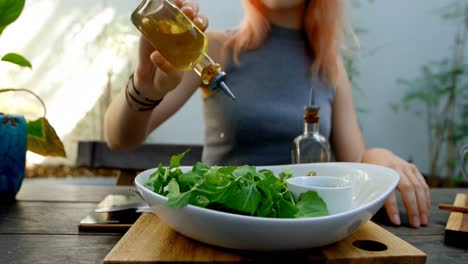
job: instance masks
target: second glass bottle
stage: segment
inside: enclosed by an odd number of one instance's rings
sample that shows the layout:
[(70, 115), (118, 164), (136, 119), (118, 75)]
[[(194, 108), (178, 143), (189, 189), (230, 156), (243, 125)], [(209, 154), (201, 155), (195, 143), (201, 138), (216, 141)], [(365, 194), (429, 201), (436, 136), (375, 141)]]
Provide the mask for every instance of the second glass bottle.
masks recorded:
[(293, 140), (291, 148), (291, 160), (292, 164), (305, 163), (330, 162), (331, 158), (331, 154), (329, 142), (319, 131), (319, 107), (312, 105), (305, 107), (304, 120), (304, 131)]

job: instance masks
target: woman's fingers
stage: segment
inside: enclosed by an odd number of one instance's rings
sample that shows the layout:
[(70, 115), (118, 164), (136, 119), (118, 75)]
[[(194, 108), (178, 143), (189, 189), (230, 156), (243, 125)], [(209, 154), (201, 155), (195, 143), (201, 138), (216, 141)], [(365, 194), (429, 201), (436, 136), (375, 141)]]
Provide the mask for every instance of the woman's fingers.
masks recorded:
[(401, 224), (401, 220), (399, 212), (397, 202), (396, 193), (394, 190), (390, 195), (385, 202), (384, 206), (387, 214), (391, 222), (396, 225), (400, 225)]
[(410, 179), (414, 176), (408, 175), (408, 170), (400, 168), (396, 170), (401, 174), (400, 183), (398, 184), (398, 188), (402, 196), (403, 201), (407, 211), (408, 220), (411, 226), (419, 228), (421, 224), (421, 215), (420, 210), (421, 210), (419, 201), (425, 202), (423, 197), (421, 196), (421, 192), (417, 190), (413, 180)]
[(417, 178), (424, 190), (426, 199), (426, 205), (425, 205), (429, 213), (430, 213), (431, 205), (430, 190), (428, 185), (426, 181), (423, 176), (417, 168), (416, 166), (412, 166), (414, 167), (412, 168), (415, 175), (417, 175)]
[(179, 8), (181, 8), (182, 7), (184, 2), (186, 1), (182, 0), (173, 0), (172, 2)]
[(421, 225), (427, 225), (430, 212), (430, 204), (429, 189), (422, 176), (419, 172), (415, 165), (409, 163), (409, 167), (405, 171), (414, 187), (418, 203), (418, 209), (419, 209)]
[(180, 9), (190, 18), (193, 20), (198, 14), (199, 8), (199, 4), (193, 1), (185, 1)]
[(205, 31), (207, 29), (208, 25), (208, 18), (203, 15), (198, 15), (193, 21), (196, 26), (202, 31)]
[(151, 59), (154, 64), (158, 69), (155, 74), (154, 79), (156, 85), (164, 95), (168, 92), (177, 87), (182, 78), (182, 72), (178, 70), (159, 53), (156, 51), (151, 54)]
[[(390, 166), (400, 174), (400, 181), (398, 185), (398, 190), (400, 191), (407, 214), (409, 224), (414, 227), (418, 228), (418, 227), (427, 225), (429, 221), (430, 211), (430, 195), (429, 188), (423, 177), (415, 165), (399, 159)], [(386, 205), (387, 212), (390, 218), (393, 217), (395, 205), (392, 204), (397, 202), (392, 198)]]
[(193, 20), (197, 15), (199, 10), (199, 6), (197, 2), (193, 1), (185, 0), (177, 0), (173, 1), (173, 3), (186, 14), (189, 18)]
[(155, 70), (151, 61), (150, 56), (155, 50), (152, 46), (146, 39), (144, 36), (140, 36), (139, 45), (139, 55), (136, 70), (136, 74), (141, 78), (152, 78), (153, 76), (154, 70)]
[(178, 71), (177, 70), (173, 65), (169, 62), (157, 51), (156, 51), (151, 54), (151, 60), (158, 70), (162, 71), (167, 75), (171, 77), (175, 77)]
[(193, 1), (182, 1), (180, 0), (176, 2), (176, 4), (195, 24), (200, 30), (205, 31), (208, 25), (208, 21), (207, 17), (198, 13), (199, 11), (199, 5), (197, 2)]
[[(369, 149), (365, 154), (363, 158), (363, 162), (387, 166), (397, 171), (400, 175), (400, 180), (397, 187), (402, 197), (407, 213), (409, 224), (414, 227), (418, 227), (428, 224), (430, 213), (430, 197), (429, 188), (417, 167), (392, 153), (384, 149)], [(394, 224), (398, 224), (401, 219), (399, 215), (395, 192), (393, 192), (385, 202), (385, 208), (388, 216)]]

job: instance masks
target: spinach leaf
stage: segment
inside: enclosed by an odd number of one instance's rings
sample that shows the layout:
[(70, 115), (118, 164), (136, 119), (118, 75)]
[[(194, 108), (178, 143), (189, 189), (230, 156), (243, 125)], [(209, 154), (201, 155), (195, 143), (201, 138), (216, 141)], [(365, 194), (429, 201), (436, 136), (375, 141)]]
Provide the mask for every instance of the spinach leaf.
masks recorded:
[(311, 217), (324, 216), (329, 214), (325, 203), (321, 197), (319, 196), (317, 192), (313, 191), (308, 191), (303, 193), (299, 196), (299, 200), (296, 205), (299, 211), (295, 217)]

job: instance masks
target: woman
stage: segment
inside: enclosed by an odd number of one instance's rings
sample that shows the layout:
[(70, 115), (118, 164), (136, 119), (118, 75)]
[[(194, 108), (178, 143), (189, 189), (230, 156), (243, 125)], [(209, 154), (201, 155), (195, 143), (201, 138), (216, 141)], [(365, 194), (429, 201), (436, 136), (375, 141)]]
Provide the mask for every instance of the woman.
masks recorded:
[[(430, 206), (429, 189), (418, 169), (389, 151), (381, 148), (366, 149), (358, 124), (353, 104), (350, 83), (339, 52), (342, 30), (342, 0), (242, 0), (245, 11), (245, 19), (237, 29), (231, 32), (207, 32), (210, 45), (208, 53), (213, 60), (221, 64), (228, 76), (228, 85), (237, 97), (235, 102), (218, 90), (213, 91), (202, 87), (205, 121), (205, 140), (203, 162), (209, 165), (269, 165), (290, 163), (289, 147), (294, 137), (302, 131), (302, 121), (303, 107), (312, 101), (320, 107), (320, 130), (330, 141), (337, 161), (374, 163), (392, 168), (400, 173), (401, 179), (398, 188), (402, 195), (410, 223), (414, 227), (427, 226)], [(145, 39), (140, 38), (139, 61), (133, 76), (126, 87), (112, 103), (106, 113), (105, 128), (108, 145), (114, 149), (134, 147), (143, 142), (150, 133), (179, 110), (200, 86), (200, 78), (193, 72), (181, 72), (172, 67)], [(206, 17), (198, 14), (198, 5), (194, 1), (174, 1), (204, 31), (208, 23)], [(385, 203), (386, 212), (393, 223), (399, 226), (401, 222), (394, 191)]]

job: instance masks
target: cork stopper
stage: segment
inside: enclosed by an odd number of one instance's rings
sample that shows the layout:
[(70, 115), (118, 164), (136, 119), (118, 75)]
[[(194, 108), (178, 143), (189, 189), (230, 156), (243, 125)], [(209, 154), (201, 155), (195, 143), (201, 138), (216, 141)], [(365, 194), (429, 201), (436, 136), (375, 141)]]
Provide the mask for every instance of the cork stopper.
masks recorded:
[(318, 106), (310, 105), (311, 106), (307, 106), (303, 109), (305, 109), (305, 113), (304, 118), (305, 122), (310, 123), (318, 123), (319, 121), (319, 110), (320, 108)]

